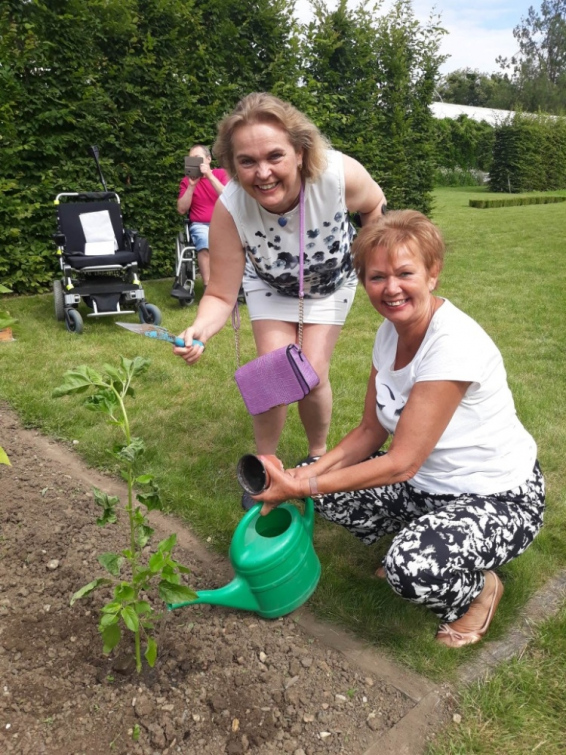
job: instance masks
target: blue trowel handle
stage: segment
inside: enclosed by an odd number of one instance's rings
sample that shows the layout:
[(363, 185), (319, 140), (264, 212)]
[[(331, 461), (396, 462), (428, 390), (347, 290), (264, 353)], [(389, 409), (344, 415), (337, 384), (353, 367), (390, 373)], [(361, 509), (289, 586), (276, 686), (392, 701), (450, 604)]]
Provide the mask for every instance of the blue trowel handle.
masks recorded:
[[(178, 346), (179, 347), (185, 347), (185, 343), (183, 339), (179, 337), (175, 337), (174, 340), (174, 345)], [(194, 339), (193, 338), (192, 345), (195, 346), (202, 346), (204, 350), (204, 343), (201, 341)]]

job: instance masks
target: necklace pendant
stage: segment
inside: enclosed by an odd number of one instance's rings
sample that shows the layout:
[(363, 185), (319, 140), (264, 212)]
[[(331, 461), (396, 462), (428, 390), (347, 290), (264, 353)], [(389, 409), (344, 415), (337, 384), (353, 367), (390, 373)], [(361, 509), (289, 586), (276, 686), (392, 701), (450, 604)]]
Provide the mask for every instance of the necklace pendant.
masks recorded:
[(279, 217), (277, 221), (280, 227), (284, 227), (286, 226), (288, 221), (287, 220), (285, 217)]

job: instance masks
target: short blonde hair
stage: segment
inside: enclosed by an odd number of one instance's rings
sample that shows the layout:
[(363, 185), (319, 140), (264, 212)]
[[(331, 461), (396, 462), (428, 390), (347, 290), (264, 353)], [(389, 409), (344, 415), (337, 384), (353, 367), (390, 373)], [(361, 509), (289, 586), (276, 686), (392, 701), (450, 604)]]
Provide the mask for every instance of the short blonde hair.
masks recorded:
[(378, 247), (385, 248), (391, 257), (400, 247), (407, 246), (422, 259), (426, 269), (430, 274), (434, 269), (437, 275), (443, 268), (445, 249), (445, 244), (440, 230), (422, 213), (412, 210), (400, 210), (388, 212), (376, 222), (363, 227), (356, 238), (352, 246), (353, 263), (360, 282), (365, 285), (366, 270), (369, 256)]
[(280, 99), (269, 93), (260, 93), (252, 93), (241, 99), (232, 112), (220, 121), (216, 140), (213, 149), (213, 153), (219, 162), (230, 174), (233, 178), (237, 178), (233, 146), (233, 134), (239, 127), (250, 124), (263, 123), (273, 124), (285, 131), (296, 152), (303, 151), (301, 174), (303, 180), (315, 181), (325, 169), (327, 164), (326, 150), (331, 146), (313, 122), (291, 104)]

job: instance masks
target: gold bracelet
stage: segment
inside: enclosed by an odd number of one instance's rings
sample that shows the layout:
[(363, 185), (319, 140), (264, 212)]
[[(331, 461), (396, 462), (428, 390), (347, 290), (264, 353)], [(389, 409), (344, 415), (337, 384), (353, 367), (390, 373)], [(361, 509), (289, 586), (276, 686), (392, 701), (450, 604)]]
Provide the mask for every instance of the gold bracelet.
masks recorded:
[(315, 476), (310, 478), (309, 479), (309, 487), (311, 496), (316, 496), (320, 495), (318, 488), (317, 481), (317, 477)]

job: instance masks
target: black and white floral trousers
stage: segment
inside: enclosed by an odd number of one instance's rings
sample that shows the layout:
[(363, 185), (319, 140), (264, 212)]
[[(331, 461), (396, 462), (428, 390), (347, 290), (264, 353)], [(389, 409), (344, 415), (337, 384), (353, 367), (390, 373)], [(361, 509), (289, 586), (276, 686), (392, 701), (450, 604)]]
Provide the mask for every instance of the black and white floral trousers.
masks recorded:
[(532, 542), (542, 526), (545, 497), (544, 479), (538, 461), (525, 483), (508, 491), (494, 495), (465, 495), (430, 494), (416, 489), (406, 482), (358, 491), (321, 495), (314, 499), (316, 511), (326, 519), (343, 526), (366, 544), (373, 544), (386, 534), (396, 534), (383, 562), (388, 582), (396, 593), (407, 600), (427, 606), (443, 621), (451, 622), (461, 617), (484, 587), (484, 571), (503, 565), (523, 553)]

